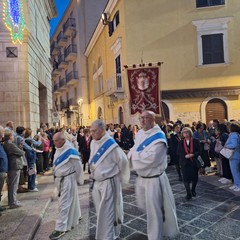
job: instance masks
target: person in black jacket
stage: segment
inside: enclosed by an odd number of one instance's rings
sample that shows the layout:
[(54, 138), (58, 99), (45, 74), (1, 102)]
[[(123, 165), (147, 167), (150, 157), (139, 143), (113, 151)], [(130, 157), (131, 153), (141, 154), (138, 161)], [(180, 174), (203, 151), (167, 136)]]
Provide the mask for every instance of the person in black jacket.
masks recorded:
[(170, 135), (169, 144), (170, 145), (169, 152), (171, 160), (176, 167), (177, 172), (179, 177), (179, 181), (182, 181), (182, 177), (181, 170), (179, 163), (178, 148), (178, 144), (181, 140), (181, 136), (180, 132), (181, 130), (181, 126), (178, 124), (174, 124), (173, 127), (173, 133)]
[(79, 152), (81, 153), (83, 166), (83, 170), (84, 172), (86, 168), (86, 164), (88, 164), (88, 171), (89, 175), (91, 173), (90, 168), (88, 162), (90, 155), (90, 143), (92, 139), (90, 135), (90, 132), (88, 128), (86, 128), (83, 130), (83, 134), (85, 134), (80, 138), (79, 139)]
[[(184, 127), (181, 132), (183, 140), (180, 141), (178, 146), (178, 150), (179, 160), (182, 171), (184, 184), (187, 192), (186, 199), (190, 201), (191, 198), (196, 196), (196, 187), (198, 180), (198, 168), (196, 162), (199, 155), (199, 142), (197, 139), (193, 139), (192, 134), (192, 132), (190, 128)], [(192, 187), (190, 190), (190, 183), (192, 183)]]

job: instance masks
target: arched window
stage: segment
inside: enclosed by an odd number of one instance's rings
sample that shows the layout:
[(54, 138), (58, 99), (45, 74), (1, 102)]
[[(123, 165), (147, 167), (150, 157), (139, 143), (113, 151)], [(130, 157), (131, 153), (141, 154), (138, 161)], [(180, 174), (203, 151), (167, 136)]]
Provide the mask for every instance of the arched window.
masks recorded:
[(220, 99), (216, 98), (214, 98), (207, 103), (206, 108), (206, 123), (214, 119), (218, 119), (221, 122), (223, 122), (223, 120), (228, 118), (227, 115), (227, 107), (224, 101)]
[(118, 114), (119, 124), (123, 124), (124, 122), (123, 112), (123, 108), (121, 107), (119, 107), (118, 112)]
[(103, 115), (102, 108), (100, 107), (98, 107), (98, 110), (97, 115), (98, 119), (103, 119)]
[(171, 120), (170, 119), (169, 109), (166, 103), (162, 102), (161, 103), (161, 111), (162, 115), (161, 113), (163, 119), (167, 121)]
[(101, 93), (103, 92), (103, 72), (102, 59), (103, 58), (99, 57), (98, 62), (98, 92)]
[(94, 95), (95, 97), (97, 94), (97, 86), (96, 88), (97, 84), (97, 69), (95, 64), (94, 63), (93, 70), (93, 81)]

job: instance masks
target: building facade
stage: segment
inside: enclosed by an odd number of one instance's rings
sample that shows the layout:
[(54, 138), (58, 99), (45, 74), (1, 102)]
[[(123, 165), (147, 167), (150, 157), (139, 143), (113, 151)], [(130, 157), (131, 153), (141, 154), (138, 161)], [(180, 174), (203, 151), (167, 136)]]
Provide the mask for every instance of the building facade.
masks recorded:
[(52, 81), (53, 87), (53, 100), (54, 108), (58, 113), (60, 117), (60, 126), (64, 125), (69, 126), (90, 125), (91, 121), (89, 114), (89, 87), (87, 75), (87, 64), (84, 52), (88, 41), (89, 41), (107, 1), (108, 0), (100, 0), (96, 1), (92, 0), (71, 0), (64, 14), (51, 38), (51, 55), (53, 63)]
[(32, 0), (27, 1), (23, 0), (15, 1), (11, 3), (15, 9), (10, 8), (9, 0), (3, 0), (0, 5), (1, 16), (3, 16), (0, 21), (0, 87), (0, 124), (4, 125), (9, 120), (14, 121), (16, 127), (20, 125), (27, 127), (31, 127), (34, 131), (38, 128), (41, 122), (47, 123), (52, 123), (52, 93), (51, 78), (52, 66), (50, 60), (50, 54), (49, 33), (50, 29), (49, 20), (57, 15), (56, 7), (53, 0), (36, 1)]
[(132, 0), (109, 0), (104, 12), (105, 22), (99, 22), (85, 53), (88, 58), (88, 67), (90, 103), (90, 119), (103, 118), (106, 122), (134, 124), (138, 122), (138, 115), (130, 115), (128, 82), (124, 65), (140, 64), (142, 59), (144, 63), (163, 62), (160, 71), (160, 93), (162, 105), (162, 115), (166, 118), (175, 121), (179, 119), (186, 123), (200, 120), (204, 122), (217, 118), (221, 121), (225, 119), (240, 119), (240, 72), (239, 51), (240, 34), (238, 26), (240, 20), (239, 13), (239, 0), (232, 0), (204, 1), (200, 0), (190, 1), (187, 5), (184, 0), (167, 1), (163, 0), (142, 1)]

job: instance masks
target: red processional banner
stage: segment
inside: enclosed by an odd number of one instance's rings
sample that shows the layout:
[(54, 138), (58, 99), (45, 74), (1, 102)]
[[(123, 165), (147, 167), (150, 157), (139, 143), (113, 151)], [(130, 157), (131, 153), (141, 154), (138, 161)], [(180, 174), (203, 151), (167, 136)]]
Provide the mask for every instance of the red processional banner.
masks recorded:
[(127, 73), (129, 86), (130, 96), (130, 102), (131, 114), (134, 114), (138, 112), (141, 113), (146, 110), (148, 110), (152, 111), (157, 114), (161, 113), (160, 112), (159, 89), (159, 67), (147, 67), (145, 68), (141, 68), (127, 69)]

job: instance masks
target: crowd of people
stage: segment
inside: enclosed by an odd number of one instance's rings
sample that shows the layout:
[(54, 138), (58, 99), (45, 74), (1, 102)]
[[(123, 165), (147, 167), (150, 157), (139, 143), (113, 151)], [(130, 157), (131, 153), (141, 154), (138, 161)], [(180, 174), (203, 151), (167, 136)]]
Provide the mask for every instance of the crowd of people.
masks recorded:
[[(175, 165), (179, 181), (183, 182), (186, 190), (186, 201), (190, 200), (197, 195), (196, 188), (199, 174), (208, 174), (213, 172), (219, 177), (219, 181), (223, 184), (231, 184), (230, 189), (236, 192), (240, 191), (240, 123), (234, 120), (220, 123), (216, 118), (207, 125), (201, 122), (193, 122), (191, 126), (180, 121), (155, 124), (155, 114), (147, 110), (141, 114), (140, 121), (141, 126), (120, 124), (105, 124), (102, 120), (97, 120), (89, 127), (70, 128), (72, 127), (49, 128), (48, 124), (41, 124), (35, 135), (29, 127), (17, 126), (15, 130), (13, 121), (8, 121), (5, 127), (0, 126), (0, 194), (7, 177), (8, 203), (10, 208), (16, 208), (21, 207), (21, 203), (17, 200), (17, 193), (38, 191), (36, 180), (37, 174), (43, 174), (52, 167), (56, 185), (59, 193), (59, 214), (56, 224), (56, 228), (49, 237), (56, 240), (76, 225), (81, 217), (81, 213), (77, 191), (77, 184), (83, 184), (83, 174), (86, 170), (93, 180), (93, 197), (97, 214), (97, 220), (96, 239), (113, 239), (119, 235), (123, 216), (121, 188), (121, 184), (128, 181), (130, 168), (136, 171), (138, 177), (136, 181), (136, 193), (138, 206), (147, 213), (148, 235), (149, 239), (162, 239), (163, 234), (169, 236), (178, 232), (173, 195), (165, 171), (168, 165)], [(165, 222), (165, 214), (168, 214), (169, 224), (175, 226), (173, 232), (168, 229)], [(227, 157), (221, 154), (224, 148), (232, 150), (231, 156)], [(171, 158), (167, 163), (167, 154)], [(23, 187), (27, 181), (27, 188)], [(1, 212), (5, 207), (0, 207)], [(162, 211), (167, 208), (167, 212)], [(109, 227), (113, 223), (113, 228)], [(168, 206), (163, 205), (167, 202)]]

